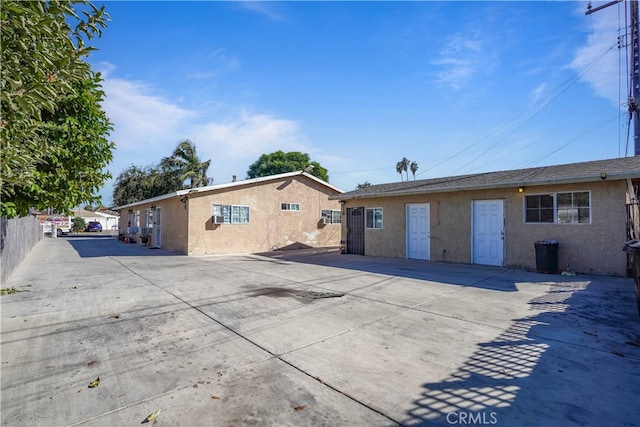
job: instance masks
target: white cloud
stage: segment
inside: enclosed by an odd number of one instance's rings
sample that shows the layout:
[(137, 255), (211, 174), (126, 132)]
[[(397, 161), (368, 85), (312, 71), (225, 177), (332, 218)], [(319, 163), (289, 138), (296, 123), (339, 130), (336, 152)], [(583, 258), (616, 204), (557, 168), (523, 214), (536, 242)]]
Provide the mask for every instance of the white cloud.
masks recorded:
[(226, 48), (217, 48), (208, 52), (201, 52), (186, 61), (190, 67), (186, 74), (186, 78), (190, 80), (202, 80), (208, 84), (212, 84), (229, 73), (236, 70), (242, 66), (241, 61), (235, 56), (229, 53)]
[(544, 96), (546, 96), (546, 89), (547, 85), (544, 83), (540, 83), (531, 93), (531, 103), (534, 104), (538, 102), (539, 100), (543, 99)]
[(242, 1), (238, 2), (243, 8), (248, 10), (262, 15), (267, 17), (272, 20), (280, 20), (283, 18), (275, 11), (275, 3), (271, 2), (263, 1), (254, 1)]
[(252, 114), (245, 110), (234, 116), (224, 121), (213, 121), (200, 124), (194, 127), (193, 133), (199, 147), (203, 152), (208, 152), (214, 159), (213, 163), (223, 167), (227, 164), (247, 163), (242, 167), (246, 168), (262, 154), (279, 150), (288, 151), (305, 151), (307, 144), (307, 138), (302, 132), (298, 123), (290, 120), (277, 118), (266, 114)]
[(210, 80), (214, 79), (217, 75), (216, 73), (210, 71), (202, 72), (196, 72), (198, 71), (190, 73), (186, 76), (188, 79), (199, 80)]
[(437, 82), (456, 90), (461, 89), (469, 84), (469, 80), (479, 72), (485, 69), (491, 61), (487, 56), (486, 50), (479, 34), (475, 33), (473, 39), (462, 33), (455, 33), (440, 51), (437, 59), (433, 61), (433, 64), (441, 67), (442, 71), (437, 74)]
[[(196, 143), (200, 157), (204, 159), (213, 159), (209, 175), (215, 178), (216, 183), (230, 181), (232, 174), (243, 180), (247, 167), (261, 155), (278, 150), (308, 152), (308, 141), (299, 124), (295, 121), (276, 117), (272, 115), (252, 112), (245, 108), (222, 108), (220, 103), (212, 102), (216, 112), (191, 110), (154, 93), (154, 89), (143, 82), (136, 82), (110, 76), (115, 69), (103, 63), (104, 77), (103, 88), (107, 96), (102, 106), (115, 127), (110, 139), (117, 143), (113, 162), (109, 168), (114, 177), (132, 164), (143, 166), (157, 164), (163, 157), (168, 156), (180, 140), (191, 139)], [(113, 181), (109, 181), (102, 192), (106, 202), (111, 197)], [(224, 115), (224, 119), (210, 119)]]
[(211, 53), (212, 58), (226, 66), (228, 68), (232, 69), (236, 68), (240, 66), (240, 60), (234, 56), (229, 54), (225, 48), (219, 48)]
[[(617, 36), (619, 26), (617, 8), (611, 7), (599, 11), (590, 15), (589, 34), (585, 44), (576, 50), (575, 55), (569, 67), (580, 74), (580, 79), (590, 85), (598, 96), (608, 99), (615, 105), (619, 105), (618, 90), (620, 78), (624, 78), (624, 71), (620, 72), (618, 62)], [(624, 49), (621, 55), (626, 55)], [(623, 94), (627, 91), (623, 88)], [(581, 12), (585, 12), (582, 7)]]
[(128, 151), (135, 150), (143, 146), (147, 148), (166, 140), (167, 136), (175, 135), (179, 132), (185, 121), (195, 117), (196, 113), (180, 107), (174, 104), (160, 96), (152, 94), (152, 89), (143, 83), (110, 77), (111, 69), (104, 73), (103, 89), (106, 95), (103, 105), (105, 112), (114, 125), (114, 132), (112, 136), (116, 144), (118, 150)]

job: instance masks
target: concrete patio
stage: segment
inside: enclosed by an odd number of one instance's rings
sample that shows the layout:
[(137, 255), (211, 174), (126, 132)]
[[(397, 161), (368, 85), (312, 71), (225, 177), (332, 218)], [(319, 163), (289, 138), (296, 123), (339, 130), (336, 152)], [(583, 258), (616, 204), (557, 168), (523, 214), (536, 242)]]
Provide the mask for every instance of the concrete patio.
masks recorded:
[[(160, 409), (155, 426), (237, 426), (242, 425), (299, 426), (336, 425), (361, 426), (495, 424), (502, 426), (640, 425), (640, 325), (631, 278), (546, 275), (502, 268), (344, 255), (333, 251), (311, 250), (252, 255), (188, 257), (95, 235), (42, 240), (2, 287), (21, 291), (1, 297), (1, 423), (7, 426), (137, 426), (149, 414)], [(99, 376), (99, 386), (87, 388)]]

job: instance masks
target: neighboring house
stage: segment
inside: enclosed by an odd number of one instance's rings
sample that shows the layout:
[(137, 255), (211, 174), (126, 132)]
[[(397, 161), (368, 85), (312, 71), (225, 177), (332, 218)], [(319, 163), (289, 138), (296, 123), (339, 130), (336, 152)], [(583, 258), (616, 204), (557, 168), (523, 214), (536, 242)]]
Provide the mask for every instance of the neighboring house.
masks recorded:
[(89, 211), (82, 209), (78, 209), (73, 212), (73, 216), (76, 217), (83, 218), (86, 224), (93, 221), (99, 222), (102, 226), (102, 230), (105, 232), (110, 231), (117, 231), (118, 227), (119, 217), (120, 216), (105, 212), (97, 211)]
[[(636, 200), (640, 181), (640, 156), (553, 166), (375, 185), (329, 197), (344, 204), (342, 233), (347, 253), (502, 266), (534, 270), (536, 266), (534, 241), (555, 239), (558, 243), (558, 269), (587, 273), (625, 275), (627, 271), (627, 258), (622, 249), (629, 236), (631, 206), (628, 200)], [(633, 209), (637, 213), (637, 203)]]
[(188, 255), (247, 253), (297, 247), (317, 247), (338, 246), (340, 242), (340, 227), (341, 215), (339, 202), (329, 200), (329, 196), (339, 195), (342, 191), (305, 172), (287, 173), (179, 191), (114, 208), (120, 212), (120, 232), (140, 242), (142, 235), (149, 235), (148, 245)]

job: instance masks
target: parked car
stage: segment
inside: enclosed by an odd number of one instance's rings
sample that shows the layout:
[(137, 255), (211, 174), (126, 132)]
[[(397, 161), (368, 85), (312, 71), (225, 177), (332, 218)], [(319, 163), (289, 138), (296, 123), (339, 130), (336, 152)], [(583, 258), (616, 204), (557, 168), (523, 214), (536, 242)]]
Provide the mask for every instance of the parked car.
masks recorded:
[(96, 231), (97, 232), (102, 232), (102, 226), (100, 222), (94, 221), (89, 221), (87, 225), (85, 231), (90, 232)]

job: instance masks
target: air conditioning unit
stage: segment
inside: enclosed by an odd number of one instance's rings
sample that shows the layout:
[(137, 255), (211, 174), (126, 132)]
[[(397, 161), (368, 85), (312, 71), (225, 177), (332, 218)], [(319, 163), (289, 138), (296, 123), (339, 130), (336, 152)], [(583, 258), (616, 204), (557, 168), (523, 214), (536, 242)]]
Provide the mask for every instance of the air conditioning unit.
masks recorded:
[(224, 216), (222, 215), (213, 215), (212, 219), (214, 224), (223, 224), (224, 222)]
[(332, 218), (324, 216), (326, 217), (322, 217), (322, 224), (331, 224), (332, 222), (331, 223), (331, 219)]

